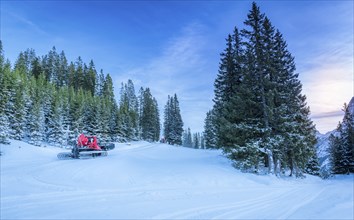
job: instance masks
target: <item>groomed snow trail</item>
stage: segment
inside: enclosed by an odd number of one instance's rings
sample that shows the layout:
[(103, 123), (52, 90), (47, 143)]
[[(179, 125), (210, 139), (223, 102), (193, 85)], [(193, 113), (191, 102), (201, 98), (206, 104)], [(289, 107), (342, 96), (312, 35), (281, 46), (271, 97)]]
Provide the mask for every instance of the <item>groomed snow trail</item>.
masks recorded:
[(239, 172), (233, 168), (228, 160), (222, 156), (221, 151), (209, 150), (197, 150), (155, 143), (135, 142), (128, 144), (117, 144), (107, 157), (83, 160), (57, 160), (56, 154), (67, 150), (51, 147), (35, 147), (19, 141), (12, 141), (11, 146), (0, 146), (4, 156), (0, 156), (1, 174), (1, 201), (0, 219), (353, 219), (353, 175), (340, 177), (324, 181), (316, 177), (309, 176), (305, 179), (299, 180), (291, 178), (279, 179), (273, 176), (258, 176)]

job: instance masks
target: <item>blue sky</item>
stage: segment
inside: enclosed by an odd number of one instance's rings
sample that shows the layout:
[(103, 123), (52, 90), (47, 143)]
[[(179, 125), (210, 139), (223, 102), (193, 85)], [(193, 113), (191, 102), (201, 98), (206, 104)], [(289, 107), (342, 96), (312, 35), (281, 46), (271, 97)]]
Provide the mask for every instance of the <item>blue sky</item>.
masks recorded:
[[(59, 52), (64, 50), (69, 61), (75, 61), (79, 55), (87, 63), (93, 59), (97, 69), (102, 69), (113, 77), (117, 99), (121, 83), (132, 78), (137, 92), (141, 86), (150, 88), (154, 97), (158, 100), (161, 116), (168, 96), (177, 93), (185, 128), (190, 127), (193, 132), (202, 132), (206, 112), (212, 108), (213, 85), (218, 69), (220, 54), (225, 49), (225, 39), (235, 26), (241, 29), (251, 7), (251, 1), (132, 1), (13, 1), (1, 0), (0, 5), (0, 35), (6, 56), (13, 64), (20, 52), (32, 47), (40, 57), (47, 53), (54, 45)], [(349, 102), (354, 93), (353, 84), (353, 25), (353, 1), (307, 1), (303, 0), (293, 1), (265, 1), (256, 1), (260, 8), (270, 19), (273, 25), (282, 33), (295, 60), (300, 79), (303, 85), (303, 94), (307, 95), (307, 100), (312, 112), (311, 116), (318, 130), (323, 133), (334, 129), (342, 118), (341, 108), (345, 102)]]

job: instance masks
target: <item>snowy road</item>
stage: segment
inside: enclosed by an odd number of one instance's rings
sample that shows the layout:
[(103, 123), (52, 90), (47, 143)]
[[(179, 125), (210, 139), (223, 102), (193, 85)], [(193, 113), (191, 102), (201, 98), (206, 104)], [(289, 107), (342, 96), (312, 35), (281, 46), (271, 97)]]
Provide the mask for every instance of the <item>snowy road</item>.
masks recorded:
[(353, 176), (346, 176), (324, 181), (318, 178), (310, 176), (304, 180), (288, 179), (281, 179), (271, 176), (259, 176), (242, 173), (232, 168), (228, 160), (221, 156), (220, 151), (198, 150), (144, 142), (137, 142), (130, 144), (116, 144), (116, 149), (109, 152), (109, 157), (83, 160), (57, 160), (56, 154), (65, 150), (52, 147), (42, 148), (30, 146), (22, 142), (13, 141), (11, 146), (1, 146), (1, 150), (4, 154), (1, 158), (1, 206), (0, 219), (121, 219), (170, 219), (353, 219)]

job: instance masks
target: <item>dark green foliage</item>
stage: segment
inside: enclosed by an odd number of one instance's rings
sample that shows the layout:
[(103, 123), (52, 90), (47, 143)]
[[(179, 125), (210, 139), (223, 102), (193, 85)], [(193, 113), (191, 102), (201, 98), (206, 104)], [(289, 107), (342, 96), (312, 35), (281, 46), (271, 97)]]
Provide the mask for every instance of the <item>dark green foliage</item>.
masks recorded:
[[(121, 119), (120, 127), (123, 129), (125, 135), (123, 138), (130, 140), (134, 140), (138, 139), (139, 129), (138, 127), (139, 125), (138, 101), (136, 96), (133, 82), (131, 80), (127, 80), (129, 81), (125, 84), (122, 83), (121, 87), (120, 96), (120, 102), (119, 115)], [(106, 79), (103, 85), (103, 95), (107, 95), (109, 96), (113, 94), (113, 89), (112, 91), (106, 86), (111, 84), (111, 78)]]
[(216, 127), (214, 122), (214, 118), (215, 116), (214, 111), (210, 110), (212, 111), (208, 111), (206, 115), (204, 127), (204, 139), (206, 148), (215, 148), (217, 147), (216, 132)]
[(200, 147), (200, 140), (201, 138), (199, 133), (194, 133), (193, 136), (193, 146), (195, 149), (199, 149)]
[(7, 108), (10, 97), (9, 90), (9, 85), (12, 83), (10, 79), (11, 73), (11, 68), (9, 62), (5, 62), (5, 58), (3, 52), (1, 39), (0, 42), (0, 94), (0, 142), (1, 144), (6, 143), (8, 143), (8, 140), (10, 131), (9, 126), (10, 126), (9, 117)]
[[(349, 108), (347, 104), (345, 104), (343, 109), (344, 113), (343, 121), (338, 125), (336, 132), (337, 131), (336, 135), (331, 134), (330, 139), (330, 158), (332, 169), (332, 173), (337, 174), (345, 174), (354, 173), (354, 117), (352, 113), (354, 110)], [(354, 102), (354, 97), (351, 101), (352, 107)]]
[(312, 157), (311, 157), (306, 165), (305, 172), (309, 174), (319, 176), (320, 174), (320, 167), (319, 163), (318, 158), (315, 153), (314, 153)]
[(142, 96), (140, 100), (141, 115), (140, 118), (141, 137), (143, 140), (152, 141), (158, 141), (160, 136), (160, 127), (159, 114), (158, 107), (156, 99), (152, 96), (149, 88), (146, 89), (142, 91)]
[(168, 96), (168, 100), (166, 106), (165, 104), (164, 119), (164, 137), (167, 143), (173, 145), (182, 145), (183, 122), (183, 121), (180, 113), (179, 102), (176, 94), (172, 97)]
[(190, 149), (193, 145), (192, 136), (190, 128), (189, 128), (183, 132), (183, 146), (186, 147), (190, 147)]
[(302, 86), (295, 71), (294, 57), (288, 52), (287, 46), (279, 31), (274, 28), (269, 19), (262, 13), (257, 5), (253, 3), (244, 23), (245, 28), (240, 31), (235, 27), (233, 35), (228, 35), (226, 42), (226, 48), (221, 55), (219, 71), (214, 84), (214, 90), (215, 94), (213, 110), (208, 113), (205, 122), (205, 135), (206, 145), (221, 147), (226, 155), (234, 161), (236, 167), (253, 172), (260, 172), (261, 167), (269, 173), (274, 173), (278, 175), (283, 168), (289, 168), (292, 174), (300, 176), (311, 167), (315, 169), (313, 164), (317, 160), (314, 148), (316, 142), (315, 135), (315, 128), (309, 117), (310, 112), (306, 104), (306, 97), (301, 94)]
[[(101, 142), (135, 140), (139, 138), (150, 141), (159, 141), (160, 131), (159, 111), (156, 99), (152, 96), (149, 89), (144, 90), (143, 98), (144, 102), (141, 102), (141, 113), (138, 112), (138, 102), (132, 81), (128, 80), (127, 84), (122, 85), (122, 91), (119, 106), (114, 97), (113, 80), (109, 74), (105, 75), (102, 70), (98, 75), (92, 59), (87, 66), (80, 57), (73, 63), (68, 64), (64, 51), (58, 54), (55, 47), (46, 55), (41, 58), (36, 56), (34, 50), (30, 49), (20, 53), (12, 70), (9, 62), (5, 60), (2, 48), (2, 42), (0, 41), (0, 95), (0, 143), (8, 143), (9, 138), (24, 140), (39, 146), (48, 142), (57, 146), (75, 145), (79, 134), (96, 135)], [(139, 128), (142, 132), (139, 137)]]

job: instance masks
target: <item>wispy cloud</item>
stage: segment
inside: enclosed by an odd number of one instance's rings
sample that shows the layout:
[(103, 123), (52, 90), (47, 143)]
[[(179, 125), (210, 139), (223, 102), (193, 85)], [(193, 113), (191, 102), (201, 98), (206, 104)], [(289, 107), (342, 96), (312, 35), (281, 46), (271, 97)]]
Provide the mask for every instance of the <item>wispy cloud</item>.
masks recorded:
[(312, 115), (312, 118), (315, 119), (323, 119), (335, 117), (335, 118), (342, 117), (343, 117), (344, 114), (343, 111), (333, 111), (331, 112), (326, 112), (315, 114)]
[(203, 50), (206, 43), (203, 33), (204, 26), (199, 23), (193, 22), (186, 26), (181, 30), (179, 35), (169, 40), (167, 44), (162, 48), (161, 53), (156, 55), (156, 57), (150, 60), (143, 65), (133, 69), (128, 70), (122, 75), (115, 78), (117, 84), (128, 79), (132, 79), (136, 87), (150, 87), (154, 96), (158, 100), (160, 109), (162, 110), (167, 100), (167, 96), (176, 93), (180, 101), (182, 116), (185, 122), (185, 125), (190, 127), (196, 131), (202, 131), (202, 127), (206, 109), (210, 108), (211, 92), (210, 88), (213, 84), (210, 84), (200, 77), (205, 71), (204, 67)]
[(324, 47), (322, 47), (313, 54), (314, 59), (309, 59), (302, 68), (300, 75), (304, 86), (304, 92), (307, 96), (308, 103), (311, 108), (313, 121), (317, 124), (317, 128), (322, 132), (333, 130), (341, 119), (342, 115), (340, 111), (344, 103), (349, 101), (353, 95), (354, 78), (353, 77), (353, 38), (346, 33), (337, 37), (342, 40), (334, 42), (328, 39)]
[(14, 19), (18, 22), (23, 24), (28, 28), (39, 34), (40, 34), (44, 35), (49, 36), (49, 33), (47, 32), (38, 25), (34, 23), (34, 22), (27, 18), (22, 15), (17, 14), (13, 12), (7, 11), (8, 15)]

